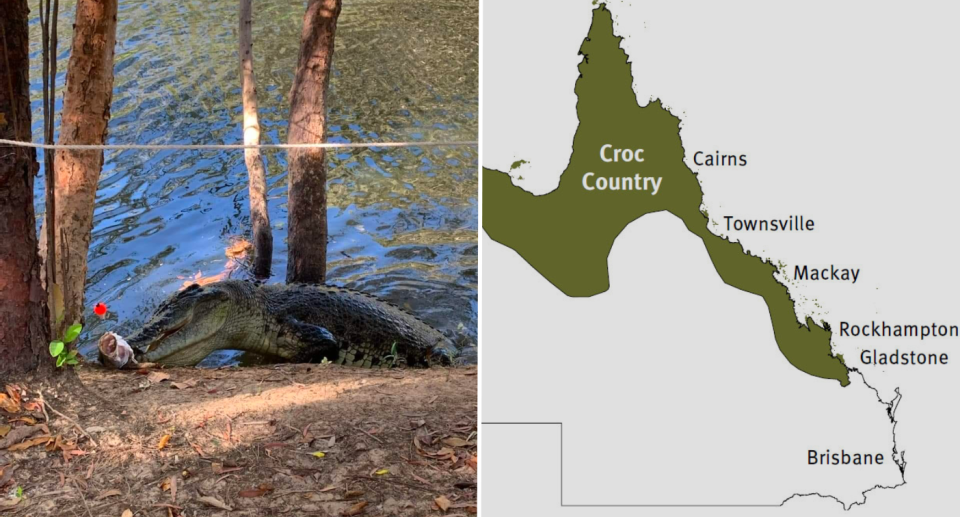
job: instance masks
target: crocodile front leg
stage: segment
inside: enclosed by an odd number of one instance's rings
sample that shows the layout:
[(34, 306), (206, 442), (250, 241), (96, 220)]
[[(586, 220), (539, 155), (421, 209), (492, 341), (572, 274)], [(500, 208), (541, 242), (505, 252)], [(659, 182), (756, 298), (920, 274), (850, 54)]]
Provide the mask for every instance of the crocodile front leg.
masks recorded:
[(277, 335), (277, 346), (281, 356), (292, 359), (297, 362), (320, 362), (325, 358), (329, 361), (335, 361), (339, 354), (339, 346), (333, 335), (326, 329), (322, 327), (303, 322), (293, 317), (288, 317), (283, 320)]

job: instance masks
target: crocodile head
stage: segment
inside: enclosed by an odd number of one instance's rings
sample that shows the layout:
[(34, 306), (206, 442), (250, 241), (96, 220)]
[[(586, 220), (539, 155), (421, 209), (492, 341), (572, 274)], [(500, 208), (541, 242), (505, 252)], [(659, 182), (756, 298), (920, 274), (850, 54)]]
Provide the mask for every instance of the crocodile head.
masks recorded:
[[(195, 365), (208, 355), (221, 348), (221, 343), (227, 338), (222, 331), (230, 312), (230, 298), (228, 292), (213, 286), (204, 287), (194, 284), (177, 293), (160, 305), (145, 326), (130, 336), (127, 340), (137, 362), (160, 362), (166, 365), (175, 366)], [(117, 347), (111, 339), (100, 339), (100, 361), (119, 368), (128, 367), (128, 355), (121, 354), (122, 347)]]

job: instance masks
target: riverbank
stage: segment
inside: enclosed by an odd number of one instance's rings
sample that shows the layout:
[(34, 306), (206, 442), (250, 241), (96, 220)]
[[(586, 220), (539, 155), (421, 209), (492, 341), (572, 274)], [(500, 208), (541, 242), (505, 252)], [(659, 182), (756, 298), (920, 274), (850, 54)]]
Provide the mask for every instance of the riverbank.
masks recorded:
[[(327, 365), (287, 365), (210, 369), (182, 368), (118, 371), (88, 365), (78, 369), (78, 382), (58, 374), (51, 380), (26, 379), (9, 384), (0, 412), (7, 438), (0, 439), (0, 488), (12, 515), (128, 515), (176, 516), (181, 515), (466, 515), (476, 511), (477, 367), (374, 371)], [(15, 498), (19, 486), (23, 498)]]

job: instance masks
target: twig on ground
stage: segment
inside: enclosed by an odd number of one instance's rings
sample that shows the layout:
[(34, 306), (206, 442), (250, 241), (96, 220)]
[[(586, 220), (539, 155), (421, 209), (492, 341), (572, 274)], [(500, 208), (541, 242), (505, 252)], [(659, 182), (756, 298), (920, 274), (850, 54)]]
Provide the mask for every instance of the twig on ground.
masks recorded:
[(93, 515), (86, 501), (83, 491), (80, 487), (76, 480), (77, 479), (73, 479), (74, 483), (81, 497), (81, 499), (86, 510), (89, 516), (89, 517), (93, 517)]
[(379, 443), (383, 444), (382, 440), (368, 432), (364, 430), (358, 426), (354, 425), (353, 427), (357, 430), (362, 432)]
[(360, 481), (388, 482), (424, 492), (432, 493), (436, 492), (436, 489), (432, 487), (425, 487), (402, 481), (395, 479), (385, 477), (381, 477), (351, 476), (351, 478)]
[(99, 447), (97, 442), (90, 433), (89, 433), (75, 421), (64, 414), (60, 412), (48, 404), (43, 397), (42, 392), (38, 392), (40, 393), (40, 397), (44, 407), (49, 407), (49, 409), (57, 415), (63, 418), (72, 424), (85, 436), (92, 442), (94, 446)]

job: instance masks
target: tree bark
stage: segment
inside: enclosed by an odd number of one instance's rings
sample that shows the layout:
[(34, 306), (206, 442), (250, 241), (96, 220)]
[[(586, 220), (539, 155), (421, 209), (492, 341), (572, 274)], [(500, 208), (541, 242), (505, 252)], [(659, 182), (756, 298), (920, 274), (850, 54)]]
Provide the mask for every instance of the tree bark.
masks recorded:
[[(113, 90), (113, 68), (116, 33), (117, 0), (78, 0), (71, 54), (68, 65), (59, 139), (59, 144), (101, 144), (105, 142)], [(103, 161), (103, 152), (99, 150), (58, 150), (56, 154), (55, 225), (56, 255), (58, 259), (56, 278), (61, 287), (64, 300), (64, 326), (82, 321), (84, 293), (87, 270), (87, 257), (91, 236), (96, 192)]]
[[(288, 177), (288, 251), (287, 282), (321, 283), (325, 282), (327, 231), (326, 202), (326, 173), (324, 148), (290, 149), (289, 154)], [(288, 143), (321, 143), (325, 141), (326, 95), (333, 52), (336, 24), (341, 8), (341, 0), (309, 0), (303, 23), (297, 69), (291, 93), (291, 109)]]
[[(34, 149), (0, 147), (0, 379), (9, 374), (31, 371), (39, 365), (49, 341), (49, 329), (46, 310), (46, 296), (41, 285), (33, 196), (34, 180), (39, 168)], [(26, 0), (5, 2), (4, 14), (0, 18), (0, 138), (31, 141), (31, 117), (29, 83), (29, 63), (28, 8)]]
[[(255, 254), (254, 267), (254, 275), (259, 278), (266, 278), (270, 276), (273, 242), (267, 206), (265, 168), (259, 149), (245, 149), (245, 161), (248, 173), (251, 220)], [(260, 143), (260, 129), (258, 121), (255, 79), (253, 68), (252, 43), (252, 0), (240, 0), (239, 41), (239, 50), (241, 62), (243, 116), (243, 136), (245, 145), (256, 145)]]

